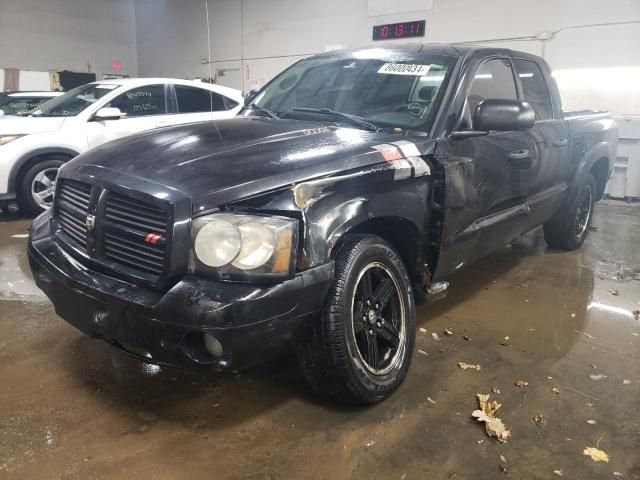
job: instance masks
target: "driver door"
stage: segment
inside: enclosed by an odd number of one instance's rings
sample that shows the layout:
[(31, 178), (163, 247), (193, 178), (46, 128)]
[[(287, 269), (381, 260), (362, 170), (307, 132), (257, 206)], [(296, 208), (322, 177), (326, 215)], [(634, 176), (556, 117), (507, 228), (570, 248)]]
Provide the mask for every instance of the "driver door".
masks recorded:
[[(456, 270), (509, 243), (521, 233), (528, 211), (526, 201), (531, 180), (531, 167), (537, 155), (536, 144), (529, 131), (502, 131), (464, 138), (448, 138), (438, 142), (435, 152), (439, 162), (445, 169), (445, 214), (440, 252), (436, 276), (441, 277)], [(482, 61), (475, 69), (469, 81), (462, 113), (456, 131), (473, 131), (473, 114), (479, 103), (488, 98), (519, 99), (511, 59), (504, 57), (492, 57)]]
[(121, 119), (107, 120), (98, 120), (94, 119), (88, 122), (87, 140), (89, 149), (110, 141), (129, 135), (164, 126), (170, 124), (172, 116), (168, 112), (168, 104), (167, 100), (168, 84), (151, 84), (133, 88), (126, 91), (117, 96), (103, 107), (119, 108), (123, 115)]

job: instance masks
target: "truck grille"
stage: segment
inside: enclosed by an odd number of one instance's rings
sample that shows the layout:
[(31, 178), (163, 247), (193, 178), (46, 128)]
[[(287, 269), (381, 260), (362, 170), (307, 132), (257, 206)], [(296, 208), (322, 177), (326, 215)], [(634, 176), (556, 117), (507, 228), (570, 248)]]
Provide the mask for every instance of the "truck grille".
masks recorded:
[[(137, 269), (153, 275), (160, 275), (164, 269), (166, 252), (167, 211), (116, 193), (109, 192), (105, 208), (105, 223), (104, 252), (105, 258), (119, 263), (130, 268)], [(161, 237), (159, 238), (150, 235), (157, 235)]]
[[(167, 238), (171, 218), (169, 204), (159, 206), (154, 202), (149, 202), (108, 190), (104, 193), (102, 187), (65, 178), (60, 180), (55, 199), (54, 216), (59, 231), (64, 234), (64, 241), (110, 269), (149, 279), (153, 282), (166, 272), (169, 242)], [(87, 217), (91, 213), (95, 213), (95, 227), (89, 229)], [(94, 201), (92, 201), (92, 189), (97, 189)]]
[(87, 244), (86, 229), (86, 219), (89, 208), (91, 192), (91, 185), (67, 179), (62, 179), (59, 186), (56, 198), (57, 208), (57, 215), (61, 230), (78, 244), (85, 248)]

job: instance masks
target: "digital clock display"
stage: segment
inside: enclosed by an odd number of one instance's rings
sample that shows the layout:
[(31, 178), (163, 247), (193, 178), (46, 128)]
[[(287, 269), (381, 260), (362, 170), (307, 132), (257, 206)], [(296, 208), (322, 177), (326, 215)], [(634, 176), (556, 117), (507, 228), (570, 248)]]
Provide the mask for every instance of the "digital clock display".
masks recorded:
[(402, 38), (421, 37), (425, 37), (426, 23), (425, 19), (420, 21), (406, 22), (401, 23), (387, 24), (375, 26), (373, 28), (373, 41), (381, 40), (398, 39)]

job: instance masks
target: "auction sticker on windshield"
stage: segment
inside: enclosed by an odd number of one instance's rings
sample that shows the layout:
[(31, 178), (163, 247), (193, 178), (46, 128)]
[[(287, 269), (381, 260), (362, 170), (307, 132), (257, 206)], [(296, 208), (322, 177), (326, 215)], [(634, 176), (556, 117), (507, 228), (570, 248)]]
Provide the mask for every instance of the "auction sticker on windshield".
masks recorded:
[(417, 76), (423, 76), (427, 74), (431, 66), (429, 65), (402, 64), (386, 63), (378, 70), (378, 74), (410, 75)]

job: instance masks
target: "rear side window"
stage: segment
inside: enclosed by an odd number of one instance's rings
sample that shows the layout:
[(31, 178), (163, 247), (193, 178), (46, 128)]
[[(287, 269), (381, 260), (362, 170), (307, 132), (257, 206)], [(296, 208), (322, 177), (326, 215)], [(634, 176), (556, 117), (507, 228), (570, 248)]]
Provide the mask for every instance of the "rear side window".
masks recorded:
[(532, 61), (516, 59), (514, 61), (523, 90), (525, 100), (529, 102), (534, 109), (536, 120), (547, 120), (553, 118), (553, 110), (547, 83), (538, 64)]
[(5, 114), (14, 114), (22, 112), (26, 112), (34, 109), (46, 101), (50, 100), (50, 98), (22, 97), (10, 97), (7, 99), (0, 99), (0, 109), (3, 110)]
[(120, 95), (110, 102), (107, 107), (118, 108), (129, 117), (156, 115), (165, 114), (166, 112), (164, 85), (148, 85), (132, 89)]
[(179, 113), (192, 113), (229, 110), (237, 105), (237, 102), (209, 90), (181, 85), (175, 85), (175, 88)]

